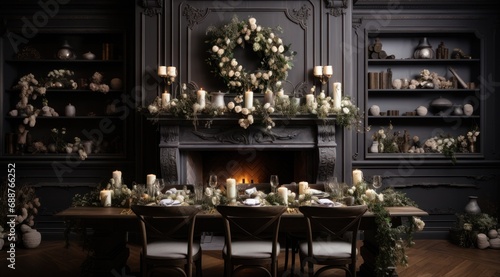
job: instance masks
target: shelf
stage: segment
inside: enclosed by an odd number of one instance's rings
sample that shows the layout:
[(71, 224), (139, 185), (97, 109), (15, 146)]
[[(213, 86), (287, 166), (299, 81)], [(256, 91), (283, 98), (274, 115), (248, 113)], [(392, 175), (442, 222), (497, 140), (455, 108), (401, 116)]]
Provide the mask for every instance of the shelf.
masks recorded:
[(447, 116), (431, 115), (427, 115), (425, 116), (368, 116), (369, 121), (370, 120), (374, 120), (395, 119), (419, 119), (423, 120), (434, 119), (444, 119), (442, 120), (449, 119), (478, 119), (481, 117), (476, 115), (468, 116), (457, 116), (451, 115)]
[[(121, 116), (113, 115), (97, 115), (95, 116), (75, 116), (71, 117), (65, 116), (37, 116), (36, 119), (39, 120), (63, 120), (61, 119), (70, 120), (91, 120), (112, 119), (121, 119)], [(5, 119), (18, 120), (22, 120), (26, 118), (27, 117), (19, 116), (5, 116)]]
[(25, 60), (9, 59), (4, 61), (7, 63), (12, 64), (28, 64), (33, 63), (54, 64), (81, 64), (83, 63), (94, 64), (119, 63), (123, 63), (123, 60), (84, 60), (80, 59), (70, 60), (65, 60), (47, 59), (29, 60)]
[[(111, 93), (121, 93), (124, 91), (122, 90), (115, 90), (111, 89), (107, 92), (105, 93), (98, 91), (94, 91), (87, 89), (48, 89), (46, 90), (46, 94), (48, 93), (52, 94), (53, 93), (93, 93), (105, 95)], [(10, 89), (6, 89), (5, 92), (10, 93), (19, 93), (20, 91), (21, 90)]]
[(481, 90), (477, 89), (368, 89), (367, 91), (370, 93), (414, 93), (412, 92), (419, 93), (447, 93), (451, 92), (470, 93), (477, 93)]
[(447, 65), (454, 65), (452, 64), (460, 65), (464, 64), (466, 65), (475, 63), (479, 63), (481, 61), (478, 59), (413, 59), (407, 58), (409, 59), (368, 59), (368, 64), (371, 65), (419, 65), (423, 64), (436, 65), (442, 64)]

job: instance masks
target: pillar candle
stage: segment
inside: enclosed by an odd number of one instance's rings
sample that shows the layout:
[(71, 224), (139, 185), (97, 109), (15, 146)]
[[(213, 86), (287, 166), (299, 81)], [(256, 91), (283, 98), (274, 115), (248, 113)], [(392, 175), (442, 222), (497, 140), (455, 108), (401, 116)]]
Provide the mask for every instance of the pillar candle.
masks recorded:
[(228, 178), (226, 181), (226, 197), (233, 202), (236, 200), (237, 193), (236, 184), (236, 180), (232, 178)]
[(200, 106), (201, 109), (204, 109), (206, 104), (206, 91), (201, 88), (201, 89), (197, 91), (197, 102)]
[(299, 195), (304, 194), (307, 192), (308, 188), (308, 182), (306, 182), (302, 181), (304, 182), (299, 182)]
[(153, 185), (156, 179), (156, 175), (152, 174), (148, 174), (147, 177), (146, 184), (149, 185)]
[(177, 76), (176, 75), (176, 67), (172, 66), (169, 66), (166, 71), (168, 76), (173, 77)]
[(166, 90), (163, 94), (162, 92), (162, 96), (161, 103), (163, 108), (167, 108), (169, 106), (170, 102), (170, 92), (169, 94)]
[(277, 190), (278, 195), (282, 197), (284, 201), (284, 204), (287, 205), (288, 205), (288, 189), (285, 187), (279, 187)]
[(264, 95), (264, 103), (268, 103), (273, 104), (273, 92), (270, 90), (266, 90), (265, 94)]
[(342, 96), (341, 87), (341, 83), (339, 82), (335, 82), (333, 85), (333, 92), (334, 108), (336, 109), (340, 109), (341, 107), (341, 100)]
[(362, 182), (363, 176), (363, 174), (361, 170), (356, 169), (355, 171), (354, 169), (352, 173), (353, 177), (353, 183), (354, 185), (359, 183)]
[(322, 76), (322, 70), (323, 70), (322, 66), (315, 66), (313, 72), (314, 76)]
[(306, 105), (308, 106), (312, 106), (314, 102), (314, 95), (312, 94), (307, 94), (306, 97)]
[(158, 66), (158, 75), (162, 77), (167, 76), (167, 67), (165, 66)]
[(112, 192), (111, 190), (103, 190), (101, 191), (100, 192), (100, 199), (102, 206), (106, 207), (110, 207), (111, 206)]
[(328, 66), (324, 66), (323, 69), (323, 75), (329, 76), (333, 75), (333, 67), (330, 65), (326, 65)]
[(250, 109), (253, 107), (253, 91), (249, 91), (251, 90), (247, 91), (246, 91), (244, 95), (245, 107), (245, 108)]
[(115, 185), (116, 187), (120, 187), (121, 186), (122, 176), (122, 172), (117, 170), (115, 171), (113, 171), (112, 175), (113, 181), (114, 179)]

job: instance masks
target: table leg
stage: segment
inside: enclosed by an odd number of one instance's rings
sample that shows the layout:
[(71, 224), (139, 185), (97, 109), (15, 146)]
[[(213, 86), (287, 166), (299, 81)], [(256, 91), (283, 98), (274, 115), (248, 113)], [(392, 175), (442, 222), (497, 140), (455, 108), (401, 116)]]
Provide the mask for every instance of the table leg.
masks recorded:
[[(363, 245), (361, 246), (360, 253), (363, 259), (363, 264), (361, 264), (360, 269), (357, 276), (365, 277), (369, 277), (376, 276), (375, 270), (376, 258), (379, 252), (379, 248), (375, 237), (376, 233), (376, 230), (363, 230)], [(396, 277), (398, 276), (394, 266), (386, 269), (387, 275), (384, 276), (389, 276)]]

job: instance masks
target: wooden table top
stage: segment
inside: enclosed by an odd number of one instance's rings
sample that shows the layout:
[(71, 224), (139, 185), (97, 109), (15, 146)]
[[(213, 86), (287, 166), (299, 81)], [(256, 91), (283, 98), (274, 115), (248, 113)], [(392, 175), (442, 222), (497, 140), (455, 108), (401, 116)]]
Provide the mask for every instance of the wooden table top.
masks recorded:
[[(54, 216), (67, 218), (92, 219), (116, 219), (135, 218), (135, 216), (130, 209), (115, 207), (71, 207), (58, 213)], [(391, 216), (395, 217), (418, 216), (428, 216), (428, 213), (418, 208), (409, 206), (402, 207), (386, 207)], [(200, 217), (221, 217), (217, 212), (209, 212), (203, 211), (197, 215)], [(282, 214), (286, 217), (303, 216), (298, 211), (296, 212)], [(367, 211), (364, 216), (367, 217), (372, 217), (373, 213)]]

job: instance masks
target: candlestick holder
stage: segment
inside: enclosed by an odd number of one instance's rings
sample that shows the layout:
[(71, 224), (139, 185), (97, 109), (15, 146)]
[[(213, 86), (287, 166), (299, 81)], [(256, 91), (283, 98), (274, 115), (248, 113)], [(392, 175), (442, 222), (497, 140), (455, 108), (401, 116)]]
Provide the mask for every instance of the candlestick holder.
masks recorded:
[(329, 79), (333, 76), (333, 70), (332, 66), (328, 65), (329, 66), (315, 66), (314, 71), (314, 75), (321, 83), (323, 85), (327, 84)]
[[(172, 93), (176, 93), (175, 92), (172, 88), (173, 84), (174, 84), (176, 79), (177, 73), (176, 67), (172, 66), (167, 66), (169, 67), (163, 66), (159, 66), (158, 69), (158, 76), (162, 78), (164, 82), (165, 86), (165, 91), (168, 91), (167, 87), (170, 87), (170, 91), (172, 91)], [(174, 98), (176, 97), (174, 94)]]

